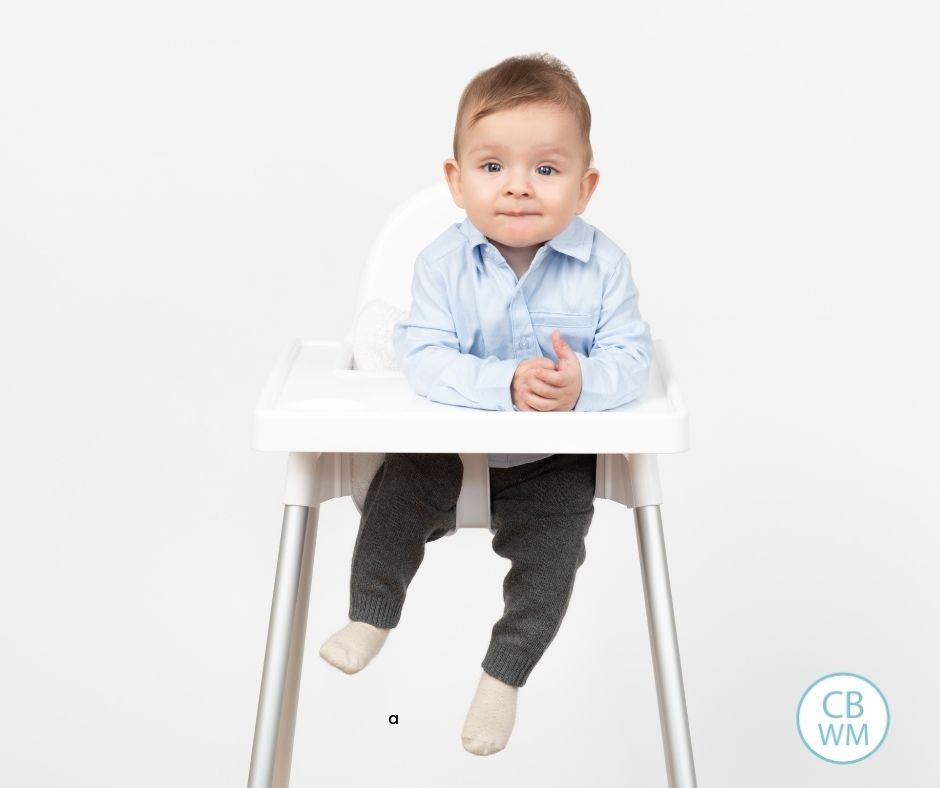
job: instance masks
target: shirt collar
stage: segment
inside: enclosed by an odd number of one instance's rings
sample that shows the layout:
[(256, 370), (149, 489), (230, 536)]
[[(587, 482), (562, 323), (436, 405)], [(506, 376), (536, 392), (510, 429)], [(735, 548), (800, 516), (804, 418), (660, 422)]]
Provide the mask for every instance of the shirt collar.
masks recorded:
[[(579, 215), (575, 215), (566, 227), (555, 236), (545, 242), (548, 246), (565, 255), (571, 256), (586, 263), (590, 258), (593, 244), (594, 228), (582, 219)], [(459, 225), (459, 229), (469, 241), (472, 250), (481, 244), (491, 245), (482, 232), (466, 217)]]

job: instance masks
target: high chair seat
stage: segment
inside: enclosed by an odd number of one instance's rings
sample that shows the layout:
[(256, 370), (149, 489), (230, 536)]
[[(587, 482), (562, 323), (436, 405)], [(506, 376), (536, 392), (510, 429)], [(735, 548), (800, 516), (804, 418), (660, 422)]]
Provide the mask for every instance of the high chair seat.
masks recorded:
[[(319, 507), (323, 501), (351, 495), (361, 515), (364, 492), (387, 452), (459, 453), (465, 469), (454, 528), (489, 528), (491, 533), (488, 453), (597, 453), (596, 497), (619, 502), (634, 511), (669, 788), (694, 788), (696, 784), (660, 512), (662, 501), (656, 455), (687, 451), (689, 444), (688, 417), (664, 342), (655, 340), (648, 387), (640, 399), (612, 411), (551, 413), (486, 411), (434, 403), (415, 393), (400, 370), (355, 369), (352, 328), (342, 340), (295, 338), (290, 342), (267, 379), (254, 412), (252, 439), (254, 449), (288, 453), (284, 514), (249, 775), (249, 788), (284, 788), (288, 785)], [(361, 280), (355, 315), (376, 298), (406, 310), (410, 305), (411, 274), (418, 251), (449, 224), (463, 219), (444, 184), (436, 184), (416, 194), (393, 213), (373, 243)]]

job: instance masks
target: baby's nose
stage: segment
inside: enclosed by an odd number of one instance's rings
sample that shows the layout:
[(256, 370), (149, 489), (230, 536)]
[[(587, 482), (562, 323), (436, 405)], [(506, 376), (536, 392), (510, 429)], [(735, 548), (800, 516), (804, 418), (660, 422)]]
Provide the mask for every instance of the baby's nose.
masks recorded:
[(525, 175), (521, 174), (514, 174), (508, 181), (506, 187), (506, 195), (530, 195), (531, 191), (531, 187)]

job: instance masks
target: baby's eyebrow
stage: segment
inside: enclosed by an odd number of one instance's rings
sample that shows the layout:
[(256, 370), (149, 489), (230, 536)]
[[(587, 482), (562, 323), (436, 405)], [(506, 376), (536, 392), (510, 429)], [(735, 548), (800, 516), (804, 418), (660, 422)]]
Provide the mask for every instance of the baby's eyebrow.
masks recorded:
[[(497, 143), (483, 143), (470, 149), (467, 155), (472, 155), (483, 152), (490, 151), (500, 151), (505, 150), (505, 146)], [(555, 145), (547, 144), (536, 148), (537, 152), (545, 154), (552, 154), (567, 158), (568, 154), (566, 150)]]
[(539, 152), (556, 154), (566, 156), (568, 152), (564, 149), (554, 145), (543, 145), (537, 149)]

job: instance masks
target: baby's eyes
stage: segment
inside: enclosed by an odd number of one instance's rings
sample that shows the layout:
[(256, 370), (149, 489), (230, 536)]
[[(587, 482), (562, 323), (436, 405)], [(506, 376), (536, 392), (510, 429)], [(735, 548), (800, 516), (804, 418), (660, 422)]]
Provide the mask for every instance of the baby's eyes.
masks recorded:
[[(500, 172), (489, 168), (494, 167), (501, 168), (500, 164), (496, 162), (487, 162), (486, 164), (482, 165), (487, 173), (491, 173)], [(544, 170), (557, 171), (555, 168), (549, 165), (542, 165), (537, 168), (539, 174), (547, 176), (551, 174), (551, 172), (543, 172)]]

